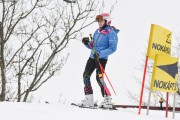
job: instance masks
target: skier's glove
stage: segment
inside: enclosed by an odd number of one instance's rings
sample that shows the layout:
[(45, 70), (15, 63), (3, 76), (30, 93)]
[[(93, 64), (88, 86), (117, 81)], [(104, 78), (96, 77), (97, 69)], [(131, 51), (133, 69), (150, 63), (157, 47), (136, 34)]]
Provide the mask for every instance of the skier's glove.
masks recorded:
[(93, 56), (94, 56), (94, 59), (99, 59), (99, 55), (96, 51)]
[(82, 39), (82, 43), (85, 43), (83, 44), (88, 45), (90, 42), (89, 37), (85, 37)]

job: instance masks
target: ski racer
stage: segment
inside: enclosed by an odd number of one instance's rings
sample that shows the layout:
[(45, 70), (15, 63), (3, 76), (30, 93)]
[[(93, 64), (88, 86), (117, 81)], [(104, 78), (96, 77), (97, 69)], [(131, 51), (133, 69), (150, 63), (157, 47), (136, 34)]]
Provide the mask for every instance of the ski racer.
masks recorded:
[(88, 107), (94, 106), (93, 90), (91, 84), (90, 78), (94, 70), (96, 69), (96, 79), (101, 91), (102, 95), (104, 98), (104, 99), (99, 106), (99, 107), (110, 108), (114, 105), (112, 105), (112, 100), (111, 95), (109, 90), (103, 81), (102, 76), (103, 78), (103, 74), (101, 69), (99, 65), (99, 62), (102, 66), (104, 70), (108, 60), (108, 56), (115, 52), (117, 48), (118, 39), (117, 34), (120, 31), (114, 28), (116, 27), (114, 27), (110, 26), (111, 22), (110, 15), (107, 13), (103, 13), (101, 14), (96, 16), (96, 20), (98, 23), (99, 27), (95, 32), (93, 35), (92, 41), (90, 41), (89, 37), (84, 37), (82, 40), (82, 41), (87, 48), (91, 49), (91, 53), (89, 58), (87, 61), (83, 75), (84, 89), (85, 99), (84, 99), (77, 105), (82, 106), (90, 106)]

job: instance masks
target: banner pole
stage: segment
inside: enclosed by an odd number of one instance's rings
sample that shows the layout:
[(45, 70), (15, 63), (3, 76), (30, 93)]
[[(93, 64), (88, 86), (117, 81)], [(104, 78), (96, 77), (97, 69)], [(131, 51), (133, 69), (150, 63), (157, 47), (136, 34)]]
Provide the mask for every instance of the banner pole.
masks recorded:
[(176, 91), (174, 94), (173, 107), (173, 120), (175, 117), (175, 112), (176, 100)]
[(138, 115), (140, 115), (142, 102), (143, 92), (145, 80), (147, 67), (148, 60), (148, 56), (146, 56), (145, 64), (144, 69), (143, 79), (142, 84), (140, 96), (139, 108)]
[(150, 89), (149, 94), (148, 103), (146, 115), (149, 115), (149, 108), (150, 104), (151, 94), (152, 91)]
[(167, 91), (166, 98), (166, 119), (168, 116), (168, 101), (169, 93)]

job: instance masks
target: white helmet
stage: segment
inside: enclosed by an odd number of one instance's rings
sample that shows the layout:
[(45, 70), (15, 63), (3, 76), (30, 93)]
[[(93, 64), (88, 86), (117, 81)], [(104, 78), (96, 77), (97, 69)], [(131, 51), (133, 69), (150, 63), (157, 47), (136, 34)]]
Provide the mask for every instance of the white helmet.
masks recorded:
[(106, 20), (107, 21), (107, 25), (110, 25), (111, 23), (110, 15), (107, 13), (103, 13), (101, 14), (96, 16), (96, 21), (101, 20)]

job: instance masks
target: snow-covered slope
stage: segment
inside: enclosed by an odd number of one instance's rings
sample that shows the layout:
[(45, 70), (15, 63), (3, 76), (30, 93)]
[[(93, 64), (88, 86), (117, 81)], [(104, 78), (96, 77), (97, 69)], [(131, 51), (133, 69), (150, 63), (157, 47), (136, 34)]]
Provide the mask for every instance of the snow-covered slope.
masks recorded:
[[(166, 120), (165, 115), (165, 111), (150, 111), (150, 115), (146, 117), (146, 110), (142, 110), (140, 117), (137, 113), (138, 113), (138, 109), (129, 109), (131, 108), (126, 109), (120, 108), (116, 111), (104, 110), (98, 109), (94, 109), (80, 108), (73, 106), (69, 105), (55, 104), (45, 104), (25, 103), (15, 103), (4, 102), (0, 103), (0, 120)], [(176, 113), (176, 115), (175, 120), (180, 120), (180, 113)], [(172, 120), (172, 114), (170, 111), (168, 120)]]

